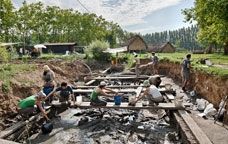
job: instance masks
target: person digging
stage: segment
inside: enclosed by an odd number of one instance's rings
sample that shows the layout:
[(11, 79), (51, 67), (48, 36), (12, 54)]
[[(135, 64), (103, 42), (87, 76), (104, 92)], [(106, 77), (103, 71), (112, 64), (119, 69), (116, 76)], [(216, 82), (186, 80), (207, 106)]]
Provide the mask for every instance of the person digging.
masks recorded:
[[(136, 103), (140, 100), (145, 97), (147, 97), (148, 101), (149, 101), (149, 105), (159, 105), (157, 104), (164, 101), (164, 99), (158, 88), (161, 82), (161, 80), (160, 76), (156, 75), (158, 76), (153, 76), (149, 78), (150, 79), (144, 81), (143, 84), (146, 88), (146, 89), (142, 95), (137, 98), (133, 101), (128, 104), (134, 107)], [(166, 114), (165, 110), (161, 109), (160, 109), (156, 112), (158, 112), (158, 117), (161, 118), (165, 116)], [(149, 112), (153, 112), (155, 111), (151, 111)]]
[[(103, 82), (100, 82), (99, 86), (96, 87), (91, 94), (90, 99), (90, 105), (95, 106), (106, 106), (107, 104), (107, 102), (103, 100), (100, 99), (99, 96), (113, 97), (118, 94), (117, 93), (117, 92), (114, 91), (108, 88), (106, 88), (106, 82), (102, 81)], [(106, 92), (110, 92), (115, 94), (109, 94)]]
[(50, 121), (50, 119), (49, 119), (45, 110), (43, 106), (43, 103), (46, 97), (46, 94), (41, 91), (42, 92), (36, 93), (38, 94), (33, 95), (21, 100), (22, 101), (19, 101), (18, 105), (19, 109), (19, 113), (23, 116), (27, 116), (31, 115), (35, 113), (41, 112), (46, 119), (46, 120)]

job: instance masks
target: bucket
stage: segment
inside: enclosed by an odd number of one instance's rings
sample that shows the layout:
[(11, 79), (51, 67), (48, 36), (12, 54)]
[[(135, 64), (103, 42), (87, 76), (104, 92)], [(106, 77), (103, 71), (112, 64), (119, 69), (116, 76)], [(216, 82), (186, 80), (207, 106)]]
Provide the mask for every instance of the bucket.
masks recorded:
[(129, 103), (130, 103), (134, 102), (135, 98), (135, 96), (131, 95), (129, 97)]
[(76, 102), (79, 103), (83, 102), (82, 101), (82, 96), (77, 96), (76, 98)]
[(47, 134), (51, 132), (53, 129), (53, 124), (49, 122), (50, 123), (44, 123), (41, 128), (43, 134)]
[(120, 105), (121, 103), (121, 96), (115, 96), (114, 99), (115, 105)]

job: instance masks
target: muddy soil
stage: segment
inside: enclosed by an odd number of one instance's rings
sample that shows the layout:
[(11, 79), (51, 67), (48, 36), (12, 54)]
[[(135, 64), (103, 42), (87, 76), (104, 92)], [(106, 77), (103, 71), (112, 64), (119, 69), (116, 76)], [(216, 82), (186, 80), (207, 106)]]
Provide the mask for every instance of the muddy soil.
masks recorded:
[[(62, 60), (51, 60), (47, 61), (41, 60), (36, 60), (28, 63), (28, 65), (35, 65), (35, 69), (33, 71), (29, 72), (19, 73), (14, 76), (11, 80), (10, 83), (11, 87), (8, 93), (6, 93), (6, 94), (2, 92), (2, 82), (0, 79), (0, 130), (6, 127), (5, 123), (3, 118), (7, 117), (12, 115), (12, 118), (17, 112), (17, 104), (19, 100), (34, 94), (41, 90), (42, 86), (43, 86), (42, 76), (43, 72), (43, 67), (44, 65), (48, 65), (55, 73), (56, 77), (55, 82), (60, 84), (61, 82), (65, 81), (73, 85), (75, 80), (83, 80), (83, 79), (85, 75), (89, 75), (91, 73), (87, 66), (85, 66), (86, 62), (80, 61), (67, 62)], [(93, 61), (90, 61), (86, 63), (92, 69), (94, 73), (95, 72), (99, 70), (105, 69), (110, 64), (104, 64)], [(20, 64), (18, 61), (15, 63)]]
[(112, 144), (116, 143), (121, 144), (131, 144), (135, 143), (139, 144), (148, 143), (153, 144), (174, 143), (181, 143), (177, 134), (174, 127), (168, 123), (163, 120), (157, 120), (156, 114), (152, 114), (147, 110), (136, 111), (126, 110), (113, 110), (101, 109), (103, 110), (91, 109), (84, 110), (76, 109), (69, 109), (61, 114), (62, 119), (54, 119), (54, 130), (48, 135), (43, 135), (40, 133), (33, 136), (27, 141), (33, 143), (42, 143), (46, 144), (51, 143), (65, 143), (69, 144), (73, 143), (84, 144)]

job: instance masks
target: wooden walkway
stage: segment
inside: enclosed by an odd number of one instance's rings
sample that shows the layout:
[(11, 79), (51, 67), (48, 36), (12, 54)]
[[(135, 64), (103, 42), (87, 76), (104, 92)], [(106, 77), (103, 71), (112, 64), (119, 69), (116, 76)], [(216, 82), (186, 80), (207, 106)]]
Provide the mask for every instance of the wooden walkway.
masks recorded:
[[(136, 110), (141, 109), (158, 109), (175, 110), (182, 110), (185, 108), (183, 107), (178, 107), (174, 105), (176, 104), (172, 103), (159, 103), (159, 105), (157, 106), (143, 106), (143, 105), (140, 101), (138, 104), (137, 102), (135, 106), (131, 106), (126, 102), (121, 103), (121, 105), (115, 105), (114, 102), (108, 102), (106, 106), (92, 106), (91, 107), (90, 102), (83, 102), (79, 103), (74, 104), (76, 105), (71, 104), (70, 107), (75, 108), (104, 108), (113, 109), (111, 108), (118, 109), (138, 109)], [(65, 103), (61, 103), (57, 101), (53, 101), (52, 104), (54, 106), (61, 107), (62, 105), (66, 105)], [(188, 105), (188, 103), (185, 104)]]

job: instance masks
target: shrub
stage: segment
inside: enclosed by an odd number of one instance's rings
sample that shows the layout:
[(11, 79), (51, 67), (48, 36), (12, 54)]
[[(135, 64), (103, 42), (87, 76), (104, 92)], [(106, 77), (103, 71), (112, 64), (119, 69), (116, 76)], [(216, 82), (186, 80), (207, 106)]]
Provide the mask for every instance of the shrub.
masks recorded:
[(86, 54), (89, 56), (90, 56), (94, 59), (100, 61), (106, 61), (110, 60), (111, 54), (102, 52), (104, 51), (109, 47), (109, 43), (107, 42), (96, 40), (94, 41), (90, 44), (86, 50)]
[(0, 48), (0, 62), (8, 62), (10, 57), (9, 53), (5, 48), (1, 47)]

